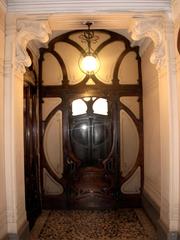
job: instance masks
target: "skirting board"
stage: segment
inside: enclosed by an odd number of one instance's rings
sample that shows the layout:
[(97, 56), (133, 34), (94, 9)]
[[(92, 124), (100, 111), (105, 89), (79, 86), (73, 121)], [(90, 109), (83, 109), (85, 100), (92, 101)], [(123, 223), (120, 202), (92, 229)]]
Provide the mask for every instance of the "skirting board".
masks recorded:
[(142, 206), (144, 209), (144, 210), (149, 218), (151, 220), (157, 231), (158, 236), (158, 240), (180, 240), (180, 235), (177, 233), (179, 232), (169, 232), (167, 228), (160, 220), (160, 209), (158, 205), (153, 201), (149, 195), (149, 194), (144, 191), (142, 195)]
[(152, 222), (155, 227), (156, 229), (160, 218), (160, 209), (158, 205), (153, 201), (149, 195), (149, 194), (144, 191), (142, 195), (142, 205), (146, 213)]
[(27, 221), (21, 228), (17, 234), (12, 233), (14, 234), (9, 233), (8, 236), (8, 240), (29, 240), (30, 237), (29, 232), (29, 225)]

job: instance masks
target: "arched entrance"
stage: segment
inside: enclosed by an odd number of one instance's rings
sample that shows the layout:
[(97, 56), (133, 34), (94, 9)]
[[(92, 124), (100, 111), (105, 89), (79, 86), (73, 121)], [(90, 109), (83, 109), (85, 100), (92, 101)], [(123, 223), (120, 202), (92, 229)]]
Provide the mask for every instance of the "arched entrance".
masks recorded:
[(142, 89), (141, 62), (138, 51), (138, 47), (131, 47), (128, 39), (117, 33), (104, 30), (96, 30), (94, 33), (97, 39), (94, 43), (94, 50), (98, 55), (102, 66), (97, 74), (86, 75), (79, 70), (78, 61), (80, 56), (85, 50), (81, 36), (84, 31), (79, 30), (66, 33), (50, 41), (48, 48), (40, 48), (40, 71), (40, 95), (41, 167), (41, 186), (43, 190), (43, 207), (48, 208), (74, 207), (79, 208), (103, 208), (119, 206), (139, 206), (143, 182), (143, 140), (142, 105)]
[[(23, 167), (23, 140), (22, 121), (23, 115), (22, 94), (23, 76), (24, 70), (20, 68), (29, 65), (25, 51), (28, 41), (35, 39), (43, 39), (42, 33), (43, 29), (39, 28), (41, 21), (21, 20), (26, 23), (16, 29), (16, 16), (7, 23), (6, 48), (5, 75), (5, 103), (6, 107), (5, 112), (5, 140), (6, 146), (5, 151), (6, 189), (8, 219), (7, 223), (9, 232), (17, 233), (19, 228), (26, 224), (26, 217), (24, 205), (24, 189), (22, 184), (24, 175)], [(165, 41), (166, 38), (173, 42), (173, 36), (167, 27), (165, 32), (165, 26), (161, 27), (161, 23), (164, 23), (164, 19), (154, 16), (152, 20), (151, 17), (142, 15), (142, 19), (136, 18), (137, 25), (135, 25), (133, 31), (138, 39), (148, 36), (153, 40), (155, 47), (153, 51), (156, 60), (160, 60), (158, 65), (154, 60), (158, 67), (162, 67), (162, 60), (165, 56), (165, 64), (163, 68), (158, 68), (158, 75), (160, 87), (159, 95), (160, 101), (160, 121), (161, 127), (160, 131), (161, 139), (161, 167), (162, 171), (161, 182), (161, 201), (160, 205), (161, 219), (172, 231), (177, 230), (177, 226), (178, 218), (176, 218), (178, 198), (178, 186), (177, 182), (178, 174), (178, 140), (177, 105), (176, 78), (172, 68), (174, 69), (174, 64), (171, 60), (173, 55), (173, 46), (168, 44), (168, 41)], [(46, 36), (48, 31), (44, 31)], [(17, 69), (14, 67), (17, 63)], [(34, 30), (34, 22), (36, 26)], [(167, 51), (160, 51), (163, 49)]]

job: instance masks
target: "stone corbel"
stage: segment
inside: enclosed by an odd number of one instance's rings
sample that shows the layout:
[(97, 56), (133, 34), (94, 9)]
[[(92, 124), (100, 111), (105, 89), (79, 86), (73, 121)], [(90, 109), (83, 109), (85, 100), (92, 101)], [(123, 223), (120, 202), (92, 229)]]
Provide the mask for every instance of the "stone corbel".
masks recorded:
[(26, 20), (22, 20), (18, 22), (17, 23), (17, 29), (16, 48), (16, 70), (24, 73), (25, 71), (25, 67), (27, 67), (31, 65), (31, 60), (26, 50), (28, 42), (32, 40), (37, 40), (43, 43), (47, 42), (49, 40), (49, 36), (51, 33), (51, 31), (47, 21), (38, 21)]
[(163, 18), (159, 17), (135, 17), (133, 20), (131, 26), (130, 24), (129, 32), (131, 32), (131, 36), (133, 40), (138, 41), (144, 38), (149, 38), (153, 41), (154, 45), (154, 49), (152, 54), (150, 58), (151, 63), (156, 64), (157, 69), (164, 65), (165, 61), (166, 52), (165, 49), (165, 30)]

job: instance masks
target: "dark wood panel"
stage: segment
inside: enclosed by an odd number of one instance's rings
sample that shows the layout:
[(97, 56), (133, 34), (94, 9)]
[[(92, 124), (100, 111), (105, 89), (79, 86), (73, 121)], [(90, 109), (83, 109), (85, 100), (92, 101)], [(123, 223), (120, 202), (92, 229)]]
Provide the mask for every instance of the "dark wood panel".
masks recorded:
[[(50, 42), (48, 48), (43, 48), (40, 50), (39, 69), (39, 84), (40, 106), (40, 138), (41, 160), (41, 182), (43, 201), (44, 207), (49, 208), (56, 206), (56, 208), (100, 208), (98, 209), (122, 206), (140, 206), (140, 201), (141, 193), (134, 195), (121, 193), (121, 185), (129, 179), (139, 166), (141, 170), (141, 191), (142, 193), (144, 170), (143, 165), (143, 124), (142, 101), (142, 85), (141, 60), (138, 47), (131, 47), (129, 40), (119, 34), (105, 30), (96, 30), (107, 34), (111, 37), (99, 45), (95, 51), (97, 55), (105, 46), (115, 41), (122, 41), (125, 45), (125, 51), (121, 53), (116, 62), (111, 85), (102, 83), (96, 75), (86, 76), (80, 83), (70, 86), (67, 72), (67, 68), (61, 56), (54, 51), (54, 47), (57, 42), (65, 42), (75, 47), (80, 53), (84, 53), (83, 48), (77, 43), (73, 41), (70, 36), (75, 33), (83, 34), (81, 30), (69, 32), (57, 37)], [(71, 104), (74, 99), (82, 98), (88, 96), (94, 96), (98, 98), (106, 98), (111, 104), (109, 113), (112, 121), (112, 137), (108, 144), (112, 147), (107, 152), (107, 156), (104, 155), (101, 164), (83, 166), (81, 157), (89, 158), (91, 154), (92, 145), (87, 147), (87, 152), (80, 147), (72, 145), (72, 136), (70, 132), (72, 121), (70, 117), (72, 113)], [(59, 179), (53, 172), (48, 164), (44, 153), (43, 144), (44, 133), (49, 122), (58, 108), (63, 112), (63, 144), (64, 166), (64, 173), (62, 179)], [(120, 112), (121, 108), (125, 110), (136, 126), (139, 136), (139, 153), (136, 162), (129, 173), (124, 177), (121, 176), (120, 152)], [(42, 76), (42, 66), (44, 59), (44, 55), (49, 51), (58, 61), (63, 73), (63, 80), (61, 86), (44, 86)], [(119, 84), (118, 73), (121, 64), (125, 56), (132, 51), (136, 53), (136, 59), (138, 63), (138, 74), (137, 85), (133, 84)], [(43, 193), (43, 171), (44, 167), (53, 178), (64, 186), (64, 194), (55, 196), (49, 196)], [(120, 103), (120, 96), (135, 96), (139, 97), (140, 118), (138, 119), (133, 115), (129, 108)], [(42, 120), (42, 110), (43, 98), (53, 98), (58, 97), (62, 99), (62, 103), (53, 110), (45, 120)], [(94, 81), (95, 85), (86, 85), (89, 77)], [(91, 117), (87, 111), (86, 122)], [(79, 139), (82, 138), (82, 134), (77, 136)]]
[(26, 207), (27, 217), (29, 224), (30, 229), (32, 228), (37, 218), (41, 212), (41, 206), (40, 185), (39, 181), (40, 173), (39, 144), (38, 122), (39, 120), (38, 105), (37, 78), (34, 65), (33, 56), (30, 50), (27, 49), (29, 55), (31, 59), (32, 63), (30, 67), (26, 68), (27, 76), (25, 73), (24, 86), (24, 157), (25, 179), (25, 193)]
[(25, 193), (26, 203), (27, 218), (31, 229), (35, 222), (41, 211), (40, 191), (39, 186), (39, 163), (38, 144), (37, 113), (37, 90), (35, 86), (29, 84), (24, 87), (24, 139), (25, 145), (24, 153), (25, 169)]
[(54, 86), (42, 86), (41, 89), (41, 97), (60, 97), (62, 98), (67, 96), (67, 94), (69, 95), (73, 95), (78, 94), (78, 96), (83, 97), (86, 95), (94, 96), (93, 95), (99, 96), (118, 95), (119, 97), (122, 96), (141, 96), (142, 94), (142, 88), (138, 85), (121, 85), (114, 87), (113, 85), (111, 86), (107, 85), (103, 85), (102, 87), (98, 89), (97, 86), (86, 86), (77, 88), (75, 87)]

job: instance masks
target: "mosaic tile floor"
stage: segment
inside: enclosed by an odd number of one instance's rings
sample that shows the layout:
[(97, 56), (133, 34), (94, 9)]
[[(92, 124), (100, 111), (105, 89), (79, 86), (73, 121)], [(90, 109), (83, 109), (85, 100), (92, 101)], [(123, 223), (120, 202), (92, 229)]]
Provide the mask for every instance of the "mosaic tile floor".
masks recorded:
[(41, 215), (31, 233), (31, 240), (86, 240), (157, 240), (156, 232), (154, 228), (149, 221), (142, 209), (117, 209), (119, 210), (94, 211), (79, 210), (63, 211), (44, 211), (42, 215)]

